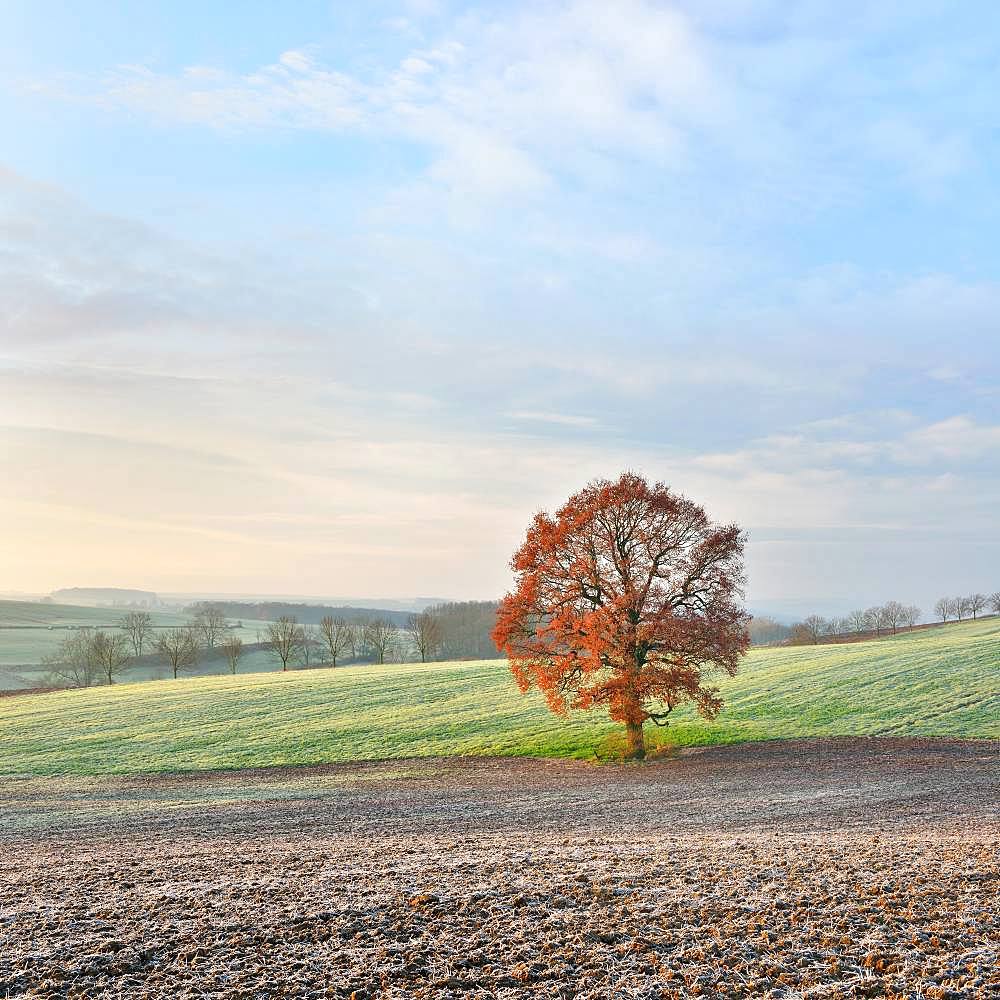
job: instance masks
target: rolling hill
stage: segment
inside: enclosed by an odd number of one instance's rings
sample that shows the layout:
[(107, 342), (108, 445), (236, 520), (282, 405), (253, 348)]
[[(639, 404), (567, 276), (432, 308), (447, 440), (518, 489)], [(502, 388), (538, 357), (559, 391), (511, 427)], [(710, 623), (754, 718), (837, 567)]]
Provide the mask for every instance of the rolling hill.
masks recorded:
[[(217, 769), (443, 755), (547, 755), (591, 759), (611, 754), (619, 728), (597, 714), (577, 714), (565, 721), (550, 715), (537, 695), (520, 696), (503, 661), (368, 666), (239, 676), (212, 676), (0, 699), (0, 774), (104, 774)], [(727, 707), (713, 723), (680, 711), (669, 729), (650, 732), (650, 737), (675, 745), (698, 745), (782, 738), (842, 735), (938, 736), (1000, 739), (1000, 619), (992, 618), (856, 644), (753, 650), (738, 677), (722, 681)]]
[[(41, 665), (44, 658), (55, 651), (71, 630), (80, 628), (113, 629), (128, 609), (67, 605), (50, 602), (0, 600), (0, 692), (43, 685), (47, 669)], [(143, 681), (163, 673), (163, 664), (146, 662), (142, 662), (122, 676), (125, 681)], [(154, 611), (150, 613), (155, 628), (171, 627), (185, 623), (190, 617), (180, 612)], [(254, 620), (233, 631), (249, 645), (258, 642), (263, 624)], [(246, 659), (245, 670), (273, 669), (273, 658), (258, 652), (250, 652)], [(220, 664), (206, 664), (205, 669), (226, 669)]]
[[(125, 612), (123, 609), (92, 607), (43, 602), (0, 600), (0, 690), (22, 686), (9, 680), (9, 673), (3, 667), (20, 667), (40, 664), (43, 658), (56, 650), (69, 629), (86, 627), (93, 628), (112, 628)], [(154, 624), (164, 626), (180, 624), (184, 619), (179, 615), (163, 612), (151, 612)], [(31, 681), (40, 683), (35, 676)]]

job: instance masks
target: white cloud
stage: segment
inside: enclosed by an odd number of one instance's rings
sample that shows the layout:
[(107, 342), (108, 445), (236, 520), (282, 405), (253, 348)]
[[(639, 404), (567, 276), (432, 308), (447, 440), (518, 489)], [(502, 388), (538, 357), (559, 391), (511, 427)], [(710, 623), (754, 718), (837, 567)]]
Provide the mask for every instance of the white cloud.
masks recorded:
[(963, 379), (965, 375), (961, 369), (952, 365), (943, 365), (930, 369), (927, 373), (930, 378), (944, 382), (951, 382)]
[(88, 97), (108, 107), (119, 107), (171, 121), (228, 129), (281, 128), (323, 130), (359, 129), (409, 139), (436, 151), (429, 177), (452, 189), (467, 186), (488, 195), (541, 189), (552, 172), (571, 170), (593, 150), (612, 156), (639, 156), (661, 164), (683, 157), (683, 131), (694, 121), (717, 113), (717, 87), (695, 28), (685, 14), (641, 0), (610, 4), (578, 0), (564, 5), (507, 10), (504, 17), (467, 15), (433, 46), (414, 49), (396, 65), (362, 76), (324, 66), (313, 50), (299, 49), (279, 53), (276, 62), (242, 74), (216, 67), (192, 66), (170, 73), (139, 65), (121, 67), (96, 85)]
[(108, 76), (94, 98), (108, 107), (124, 107), (170, 121), (229, 129), (269, 127), (335, 130), (363, 124), (365, 88), (348, 75), (317, 66), (307, 52), (293, 50), (281, 53), (277, 62), (240, 77), (212, 67), (190, 67), (175, 75), (160, 74), (144, 66), (123, 66)]
[(938, 466), (943, 463), (964, 463), (992, 459), (1000, 464), (1000, 425), (982, 425), (965, 415), (958, 415), (910, 432), (893, 450), (893, 455), (897, 461), (904, 464)]

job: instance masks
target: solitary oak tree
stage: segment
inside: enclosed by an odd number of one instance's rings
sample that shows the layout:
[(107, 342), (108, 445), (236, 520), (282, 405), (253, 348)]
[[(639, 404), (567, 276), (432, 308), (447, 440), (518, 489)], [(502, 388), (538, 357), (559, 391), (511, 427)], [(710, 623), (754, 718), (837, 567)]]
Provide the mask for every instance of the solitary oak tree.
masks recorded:
[(538, 513), (512, 563), (517, 587), (500, 603), (493, 638), (508, 659), (522, 693), (536, 685), (555, 713), (605, 706), (613, 720), (626, 725), (629, 757), (645, 757), (644, 722), (666, 725), (669, 713), (683, 702), (692, 702), (704, 717), (713, 718), (723, 706), (718, 690), (705, 683), (712, 673), (734, 674), (749, 645), (749, 616), (737, 602), (742, 588), (744, 535), (736, 525), (712, 525), (702, 508), (659, 483), (651, 485), (639, 475), (625, 473), (615, 482), (596, 480), (568, 500), (553, 516)]

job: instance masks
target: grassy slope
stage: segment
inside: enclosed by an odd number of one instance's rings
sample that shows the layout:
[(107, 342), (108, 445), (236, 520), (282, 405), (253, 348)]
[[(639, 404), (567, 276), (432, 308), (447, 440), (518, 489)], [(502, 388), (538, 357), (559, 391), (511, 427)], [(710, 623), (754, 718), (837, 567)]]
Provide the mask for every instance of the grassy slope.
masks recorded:
[[(58, 625), (104, 625), (114, 622), (125, 613), (123, 609), (109, 608), (100, 608), (33, 601), (4, 600), (0, 600), (0, 625), (9, 626)], [(153, 612), (154, 618), (162, 618), (164, 622), (177, 620), (175, 616)]]
[[(536, 696), (519, 696), (503, 661), (373, 667), (199, 678), (0, 699), (0, 773), (103, 773), (225, 768), (451, 754), (559, 755), (587, 758), (604, 752), (617, 728), (598, 716), (579, 715), (564, 721), (550, 715)], [(722, 683), (728, 707), (713, 724), (680, 712), (669, 730), (650, 734), (683, 745), (822, 735), (936, 735), (1000, 738), (1000, 620), (992, 619), (859, 644), (753, 651), (740, 676)]]
[[(61, 627), (66, 625), (96, 627), (113, 626), (125, 613), (123, 609), (107, 608), (92, 608), (80, 606), (1, 600), (0, 601), (0, 637), (0, 664), (39, 664), (46, 655), (55, 651), (62, 640), (71, 633)], [(156, 625), (170, 625), (182, 623), (183, 618), (175, 614), (156, 612), (151, 614)], [(50, 626), (55, 626), (52, 630), (37, 627), (19, 628), (10, 626)]]

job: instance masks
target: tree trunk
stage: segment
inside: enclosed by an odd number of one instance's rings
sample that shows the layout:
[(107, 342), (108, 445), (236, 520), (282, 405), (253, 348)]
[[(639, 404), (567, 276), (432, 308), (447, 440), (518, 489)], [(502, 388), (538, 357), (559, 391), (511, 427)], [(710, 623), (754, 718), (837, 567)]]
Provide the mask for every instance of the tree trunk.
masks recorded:
[(627, 759), (642, 760), (645, 756), (645, 750), (643, 730), (643, 726), (641, 722), (637, 722), (627, 721), (626, 725), (627, 741), (628, 745), (627, 754)]

